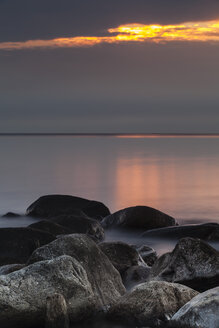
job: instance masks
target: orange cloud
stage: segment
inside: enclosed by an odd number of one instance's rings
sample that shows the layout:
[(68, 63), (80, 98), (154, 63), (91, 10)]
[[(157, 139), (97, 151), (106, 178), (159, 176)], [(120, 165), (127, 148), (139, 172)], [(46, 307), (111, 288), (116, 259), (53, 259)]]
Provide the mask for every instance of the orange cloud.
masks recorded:
[(87, 36), (67, 38), (59, 38), (48, 40), (30, 40), (23, 42), (4, 42), (0, 43), (0, 50), (14, 50), (25, 49), (48, 48), (62, 48), (85, 47), (90, 47), (98, 44), (109, 43), (146, 42), (165, 43), (174, 41), (205, 42), (219, 42), (219, 20), (217, 21), (195, 22), (189, 22), (177, 25), (154, 25), (132, 24), (122, 25), (118, 27), (109, 29), (108, 31), (108, 35), (103, 37), (94, 36), (88, 37)]

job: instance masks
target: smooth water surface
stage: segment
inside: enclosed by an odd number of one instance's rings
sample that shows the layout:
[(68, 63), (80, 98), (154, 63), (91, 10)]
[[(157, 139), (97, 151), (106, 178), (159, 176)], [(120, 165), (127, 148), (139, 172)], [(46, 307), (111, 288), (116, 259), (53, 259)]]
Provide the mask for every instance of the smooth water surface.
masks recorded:
[[(219, 222), (219, 137), (132, 136), (91, 136), (37, 136), (33, 137), (27, 136), (0, 136), (0, 151), (1, 155), (0, 168), (0, 215), (10, 211), (21, 213), (25, 213), (26, 208), (41, 195), (50, 194), (69, 194), (104, 202), (112, 212), (132, 205), (145, 205), (153, 207), (165, 212), (176, 218), (181, 223), (194, 223), (211, 221)], [(24, 226), (30, 224), (31, 220), (24, 217), (12, 219), (0, 219), (0, 227), (15, 226)], [(159, 243), (158, 251), (167, 251), (173, 246), (170, 242), (165, 244)], [(116, 233), (107, 235), (108, 240), (119, 239)], [(121, 239), (135, 243), (130, 236), (119, 237)]]

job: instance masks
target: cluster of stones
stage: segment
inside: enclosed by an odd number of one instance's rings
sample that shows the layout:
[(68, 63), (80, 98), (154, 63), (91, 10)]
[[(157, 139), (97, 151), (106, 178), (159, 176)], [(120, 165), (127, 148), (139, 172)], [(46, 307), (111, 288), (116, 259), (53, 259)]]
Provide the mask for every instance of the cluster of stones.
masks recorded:
[[(61, 328), (75, 327), (81, 322), (88, 327), (92, 327), (92, 323), (103, 322), (111, 327), (114, 322), (126, 327), (164, 327), (219, 328), (219, 256), (218, 251), (208, 244), (207, 241), (219, 241), (219, 225), (214, 223), (190, 226), (179, 226), (174, 218), (155, 209), (145, 206), (138, 206), (124, 209), (111, 215), (109, 209), (102, 203), (71, 196), (51, 195), (41, 197), (27, 209), (26, 215), (37, 218), (37, 222), (25, 228), (0, 228), (0, 328)], [(104, 242), (104, 235), (109, 228), (124, 231), (129, 229), (142, 239), (142, 246), (130, 245), (119, 241), (113, 242)], [(155, 251), (144, 243), (147, 239), (155, 237), (177, 239), (177, 243), (173, 251), (158, 257)], [(17, 216), (10, 212), (6, 217)]]

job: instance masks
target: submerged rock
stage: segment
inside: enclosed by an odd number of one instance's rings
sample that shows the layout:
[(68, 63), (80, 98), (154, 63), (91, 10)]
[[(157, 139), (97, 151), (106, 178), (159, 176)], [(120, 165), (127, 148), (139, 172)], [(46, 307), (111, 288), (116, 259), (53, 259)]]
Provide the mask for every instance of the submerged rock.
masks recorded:
[(166, 214), (155, 209), (150, 207), (144, 206), (138, 206), (134, 207), (131, 207), (123, 209), (108, 216), (103, 219), (101, 223), (104, 228), (111, 228), (116, 227), (123, 228), (142, 229), (146, 230), (176, 225), (175, 219)]
[(90, 217), (100, 220), (104, 217), (110, 214), (109, 210), (103, 203), (78, 197), (66, 195), (47, 195), (41, 197), (29, 206), (26, 212), (26, 215), (34, 217), (46, 218), (51, 217), (57, 216), (65, 214), (74, 214), (76, 210), (80, 210)]
[(179, 283), (186, 285), (199, 291), (203, 291), (218, 286), (219, 282), (219, 252), (215, 249), (200, 239), (186, 238), (182, 238), (177, 244), (172, 252), (165, 254), (158, 259), (152, 267), (151, 274), (151, 280), (160, 280)]
[(160, 320), (165, 321), (169, 319), (186, 303), (199, 293), (185, 286), (178, 284), (163, 282), (150, 282), (148, 283), (144, 283), (136, 287), (131, 291), (126, 294), (114, 305), (109, 309), (108, 316), (114, 321), (125, 323), (128, 325), (134, 325), (140, 327), (150, 325), (154, 326), (159, 323)]
[(55, 293), (61, 293), (66, 300), (70, 321), (79, 321), (84, 317), (91, 315), (96, 308), (93, 292), (85, 271), (77, 260), (69, 256), (62, 256), (55, 259), (46, 261), (39, 262), (12, 273), (5, 276), (0, 276), (0, 326), (5, 328), (38, 327), (44, 326), (45, 320), (47, 298)]
[(85, 215), (83, 217), (72, 215), (61, 215), (61, 216), (49, 218), (51, 222), (56, 223), (72, 231), (70, 232), (73, 233), (77, 233), (86, 234), (96, 241), (101, 241), (103, 240), (105, 235), (103, 227), (101, 226), (99, 222), (93, 219), (89, 218)]
[(4, 218), (13, 218), (20, 217), (20, 215), (16, 213), (11, 212), (7, 212), (7, 213), (1, 216)]
[(205, 223), (207, 224), (190, 225), (186, 225), (173, 227), (169, 227), (151, 230), (150, 231), (146, 231), (142, 236), (146, 238), (157, 238), (174, 239), (178, 240), (185, 237), (189, 237), (202, 239), (208, 241), (214, 241), (219, 240), (219, 224), (215, 223)]
[(172, 318), (171, 323), (172, 323), (171, 327), (177, 328), (175, 327), (206, 328), (219, 328), (219, 287), (212, 289), (207, 291), (196, 296), (190, 301), (183, 306)]
[(42, 231), (36, 230), (29, 228), (0, 228), (0, 265), (19, 263), (25, 263), (29, 257), (35, 249), (52, 241), (55, 239), (55, 236), (49, 233)]
[(100, 249), (88, 236), (81, 234), (75, 234), (71, 235), (68, 235), (61, 237), (47, 245), (46, 245), (35, 250), (29, 260), (29, 263), (45, 260), (52, 259), (65, 254), (71, 256), (79, 261), (85, 270), (93, 290), (96, 297), (96, 303), (100, 306), (106, 306), (115, 302), (119, 297), (125, 293), (125, 289), (122, 283), (120, 275), (111, 263), (108, 258)]
[(127, 269), (133, 266), (138, 265), (142, 261), (140, 257), (138, 252), (131, 246), (125, 243), (121, 242), (104, 242), (100, 244), (99, 245), (99, 246), (101, 250), (109, 259), (114, 266), (120, 273), (120, 274), (124, 273)]
[(56, 236), (64, 234), (69, 234), (73, 233), (72, 230), (65, 227), (54, 222), (47, 220), (42, 220), (27, 226), (30, 228), (39, 230), (47, 232), (52, 234)]

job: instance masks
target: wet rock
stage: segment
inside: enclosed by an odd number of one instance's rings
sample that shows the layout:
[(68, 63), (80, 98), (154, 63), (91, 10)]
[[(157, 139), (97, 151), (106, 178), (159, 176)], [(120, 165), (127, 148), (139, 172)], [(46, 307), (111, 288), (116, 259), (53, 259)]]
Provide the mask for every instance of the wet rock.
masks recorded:
[(99, 246), (101, 250), (109, 259), (114, 266), (120, 273), (120, 274), (124, 273), (127, 269), (133, 266), (138, 265), (142, 261), (140, 257), (138, 252), (135, 249), (135, 248), (125, 243), (121, 242), (104, 242), (100, 244), (99, 245)]
[(101, 223), (104, 228), (111, 228), (115, 227), (120, 228), (129, 228), (141, 230), (146, 228), (147, 230), (176, 225), (175, 219), (166, 214), (159, 211), (153, 208), (145, 206), (137, 206), (133, 207), (126, 208), (108, 216), (103, 219)]
[(10, 265), (5, 265), (0, 267), (0, 275), (5, 275), (21, 269), (26, 265), (24, 264), (8, 264)]
[(219, 282), (219, 252), (205, 242), (199, 239), (187, 238), (182, 238), (177, 244), (173, 251), (165, 254), (158, 259), (152, 267), (151, 274), (151, 280), (160, 280), (179, 283), (186, 285), (199, 291), (203, 291), (218, 286)]
[(62, 294), (55, 293), (55, 294), (48, 296), (46, 300), (46, 311), (45, 328), (69, 328), (69, 321), (67, 305), (65, 299)]
[(26, 215), (34, 217), (46, 218), (51, 217), (57, 216), (65, 214), (74, 214), (76, 210), (80, 210), (90, 217), (100, 220), (104, 217), (110, 214), (109, 210), (103, 203), (96, 201), (89, 200), (78, 197), (66, 195), (47, 195), (41, 197), (29, 206), (26, 212)]
[(31, 263), (43, 260), (52, 259), (64, 254), (71, 256), (79, 261), (85, 270), (93, 290), (96, 297), (96, 303), (100, 306), (106, 306), (116, 301), (119, 297), (125, 293), (125, 289), (122, 283), (120, 275), (111, 263), (108, 258), (100, 249), (88, 236), (81, 234), (74, 234), (72, 235), (68, 235), (61, 237), (49, 244), (35, 250), (28, 262)]
[(150, 282), (141, 284), (136, 287), (131, 291), (126, 294), (114, 305), (109, 309), (108, 316), (113, 320), (131, 325), (136, 325), (139, 327), (150, 325), (155, 326), (161, 321), (165, 321), (169, 319), (186, 303), (199, 293), (183, 285), (164, 282)]
[(54, 222), (47, 220), (41, 220), (41, 221), (34, 223), (28, 226), (30, 228), (39, 230), (47, 232), (52, 234), (56, 236), (64, 234), (70, 234), (74, 232), (72, 230), (65, 227)]
[(181, 327), (200, 328), (198, 327), (205, 328), (219, 328), (219, 315), (218, 311), (219, 307), (219, 287), (212, 289), (207, 291), (196, 296), (190, 301), (183, 306), (172, 318), (171, 323), (172, 323), (171, 327)]
[(2, 217), (7, 218), (13, 218), (20, 217), (20, 215), (16, 213), (10, 212), (5, 213), (7, 214), (2, 215)]
[(144, 245), (138, 248), (137, 249), (137, 250), (144, 261), (148, 266), (152, 266), (155, 262), (157, 259), (157, 255), (156, 251), (152, 248), (146, 245)]
[(170, 239), (174, 239), (178, 240), (185, 237), (189, 237), (202, 239), (208, 241), (214, 241), (219, 240), (219, 224), (215, 223), (205, 223), (207, 224), (189, 225), (163, 228), (147, 231), (141, 235), (145, 238), (157, 238)]
[(0, 265), (12, 264), (17, 263), (25, 263), (34, 250), (37, 248), (54, 240), (55, 236), (46, 232), (32, 229), (30, 228), (0, 228)]
[(147, 281), (149, 277), (150, 273), (150, 267), (141, 265), (131, 266), (128, 270), (126, 270), (122, 276), (124, 286), (125, 286), (127, 290), (129, 290), (135, 286)]
[(84, 215), (83, 217), (78, 216), (74, 215), (61, 215), (63, 216), (54, 217), (50, 218), (51, 223), (52, 222), (60, 225), (71, 231), (71, 233), (77, 233), (86, 234), (96, 241), (101, 241), (103, 240), (105, 235), (103, 227), (101, 226), (99, 222), (93, 219), (91, 219)]
[(61, 293), (65, 298), (67, 305), (69, 317), (72, 322), (81, 320), (81, 318), (89, 316), (96, 308), (93, 291), (87, 278), (86, 272), (77, 260), (68, 256), (62, 256), (55, 259), (36, 263), (20, 270), (4, 276), (0, 276), (0, 326), (5, 328), (38, 327), (44, 326), (45, 320), (47, 297), (56, 293)]

